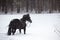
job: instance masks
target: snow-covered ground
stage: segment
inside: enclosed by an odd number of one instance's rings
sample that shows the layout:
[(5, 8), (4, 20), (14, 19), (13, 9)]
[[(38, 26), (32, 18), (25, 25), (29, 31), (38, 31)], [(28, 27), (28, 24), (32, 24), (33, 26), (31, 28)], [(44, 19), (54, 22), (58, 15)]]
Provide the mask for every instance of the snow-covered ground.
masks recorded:
[(60, 40), (60, 34), (59, 33), (60, 29), (59, 31), (60, 26), (59, 28), (60, 24), (60, 14), (30, 14), (32, 21), (31, 25), (30, 23), (28, 23), (26, 28), (27, 28), (25, 36), (23, 33), (23, 29), (21, 35), (18, 30), (16, 31), (15, 35), (8, 36), (7, 33), (8, 29), (8, 25), (11, 20), (17, 18), (19, 19), (23, 17), (22, 16), (25, 14), (18, 14), (10, 15), (12, 14), (8, 14), (6, 15), (0, 15), (0, 40)]

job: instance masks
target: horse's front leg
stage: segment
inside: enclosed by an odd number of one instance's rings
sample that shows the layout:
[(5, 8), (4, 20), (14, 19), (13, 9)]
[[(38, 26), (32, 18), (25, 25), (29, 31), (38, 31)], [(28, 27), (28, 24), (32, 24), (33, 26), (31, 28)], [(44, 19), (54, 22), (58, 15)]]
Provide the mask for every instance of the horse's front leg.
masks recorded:
[(24, 34), (26, 34), (26, 27), (24, 27)]
[(21, 27), (19, 30), (20, 34), (21, 32)]

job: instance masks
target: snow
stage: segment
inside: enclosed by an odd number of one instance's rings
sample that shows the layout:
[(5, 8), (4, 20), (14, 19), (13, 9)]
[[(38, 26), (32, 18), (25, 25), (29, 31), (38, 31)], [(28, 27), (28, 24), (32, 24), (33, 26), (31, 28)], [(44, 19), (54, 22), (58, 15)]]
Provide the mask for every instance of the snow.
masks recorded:
[(30, 23), (27, 23), (27, 28), (26, 26), (27, 30), (26, 28), (26, 34), (23, 33), (23, 29), (21, 35), (18, 30), (16, 31), (15, 35), (8, 36), (7, 33), (8, 29), (8, 25), (11, 20), (17, 18), (19, 19), (23, 17), (22, 16), (25, 14), (12, 14), (14, 15), (9, 14), (5, 15), (4, 13), (4, 15), (0, 15), (0, 40), (60, 40), (60, 35), (58, 31), (59, 30), (60, 32), (59, 27), (60, 29), (59, 25), (60, 27), (60, 14), (54, 13), (56, 14), (30, 14), (32, 21), (31, 25)]

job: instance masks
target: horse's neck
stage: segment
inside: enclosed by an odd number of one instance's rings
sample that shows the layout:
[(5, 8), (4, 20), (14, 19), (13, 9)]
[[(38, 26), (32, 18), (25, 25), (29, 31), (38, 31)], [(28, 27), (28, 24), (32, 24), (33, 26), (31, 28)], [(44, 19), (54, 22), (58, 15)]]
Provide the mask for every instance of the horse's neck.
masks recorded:
[(26, 23), (26, 20), (22, 18), (21, 21)]

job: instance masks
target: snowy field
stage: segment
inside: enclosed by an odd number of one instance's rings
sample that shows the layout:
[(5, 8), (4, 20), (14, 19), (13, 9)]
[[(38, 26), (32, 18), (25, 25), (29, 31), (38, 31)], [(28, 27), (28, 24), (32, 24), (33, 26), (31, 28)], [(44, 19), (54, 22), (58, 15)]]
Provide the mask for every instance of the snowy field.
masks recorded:
[(9, 14), (5, 15), (0, 15), (0, 40), (60, 40), (60, 35), (59, 31), (60, 33), (59, 27), (60, 29), (59, 25), (60, 27), (60, 14), (30, 14), (32, 21), (31, 25), (30, 23), (27, 23), (27, 28), (26, 26), (27, 30), (26, 28), (26, 34), (23, 34), (23, 29), (21, 35), (18, 30), (16, 31), (15, 35), (8, 36), (7, 33), (8, 29), (8, 25), (11, 20), (17, 18), (19, 19), (23, 17), (22, 16), (25, 14), (18, 14), (10, 15), (12, 14)]

